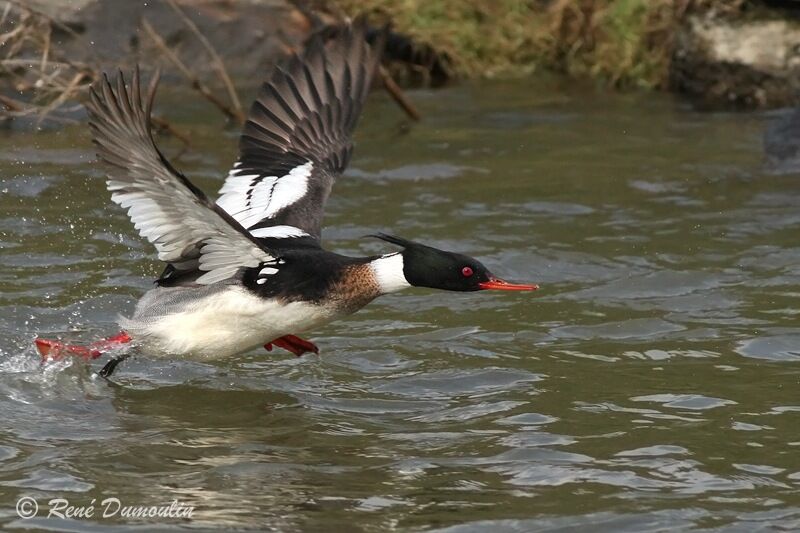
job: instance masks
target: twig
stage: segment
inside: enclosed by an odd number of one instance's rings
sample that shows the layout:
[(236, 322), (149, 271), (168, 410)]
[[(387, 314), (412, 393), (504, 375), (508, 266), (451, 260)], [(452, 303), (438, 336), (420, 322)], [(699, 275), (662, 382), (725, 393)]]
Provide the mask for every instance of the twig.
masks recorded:
[(244, 121), (244, 114), (242, 110), (242, 106), (233, 83), (228, 73), (224, 63), (214, 47), (204, 34), (202, 34), (197, 26), (183, 11), (175, 2), (175, 0), (165, 0), (197, 38), (212, 58), (212, 64), (217, 71), (220, 78), (225, 86), (234, 109), (242, 122)]
[(0, 41), (0, 45), (6, 48), (6, 57), (12, 57), (16, 55), (24, 45), (26, 41), (30, 39), (28, 33), (32, 30), (25, 15), (31, 16), (26, 11), (20, 18), (20, 22), (17, 26), (17, 28), (3, 35)]
[[(160, 130), (173, 136), (182, 142), (182, 146), (180, 150), (174, 157), (176, 159), (180, 158), (188, 149), (191, 144), (190, 138), (172, 126), (172, 124), (165, 119), (153, 115), (151, 107), (161, 76), (161, 71), (158, 67), (151, 76), (145, 100), (146, 104), (146, 112), (151, 124)], [(139, 68), (137, 64), (136, 71), (138, 77)]]
[[(81, 71), (85, 74), (90, 77), (93, 70), (85, 64), (75, 63), (59, 60), (48, 59), (48, 65), (50, 69), (59, 69), (69, 67)], [(29, 68), (34, 59), (25, 57), (20, 58), (0, 59), (0, 65), (7, 67), (22, 67)], [(51, 49), (51, 53), (55, 53), (55, 51)]]
[(385, 88), (398, 105), (403, 109), (410, 118), (416, 121), (420, 121), (421, 117), (419, 112), (413, 104), (405, 95), (401, 89), (382, 65), (379, 65), (379, 74)]
[(17, 112), (22, 112), (25, 108), (24, 104), (18, 101), (0, 94), (0, 102), (10, 111)]
[(12, 4), (16, 6), (21, 10), (26, 11), (44, 19), (49, 23), (56, 26), (70, 34), (73, 37), (81, 37), (78, 33), (67, 25), (51, 17), (45, 13), (28, 5), (20, 0), (3, 0), (9, 4)]
[(151, 122), (159, 129), (165, 131), (176, 138), (180, 140), (184, 145), (189, 146), (191, 145), (191, 140), (188, 135), (185, 134), (176, 129), (171, 123), (164, 119), (156, 116), (151, 116)]
[(37, 125), (41, 123), (51, 112), (60, 106), (69, 98), (75, 94), (80, 83), (85, 77), (84, 73), (78, 72), (72, 79), (64, 90), (62, 91), (60, 95), (47, 105), (41, 108), (37, 121)]
[(7, 2), (3, 11), (2, 17), (0, 17), (0, 26), (2, 26), (5, 22), (9, 13), (10, 13), (12, 6), (12, 4)]
[(242, 113), (232, 109), (212, 93), (210, 89), (199, 80), (188, 68), (173, 51), (169, 49), (164, 40), (154, 29), (146, 19), (142, 19), (142, 27), (160, 50), (187, 79), (195, 90), (220, 109), (227, 117), (240, 123), (244, 123), (245, 117)]
[(42, 55), (40, 67), (40, 71), (43, 72), (45, 71), (47, 66), (49, 57), (51, 40), (52, 32), (52, 27), (48, 26), (44, 36), (42, 47), (43, 52)]
[(4, 56), (0, 61), (0, 72), (7, 74), (6, 83), (21, 94), (31, 94), (28, 102), (0, 95), (0, 105), (6, 109), (0, 113), (3, 117), (35, 117), (38, 124), (46, 120), (73, 124), (75, 119), (57, 114), (67, 102), (80, 100), (80, 94), (97, 75), (93, 69), (60, 60), (59, 53), (52, 41), (54, 28), (61, 28), (66, 32), (77, 35), (73, 30), (43, 13), (18, 0), (6, 0), (0, 21), (7, 25), (9, 12), (19, 13), (17, 20), (10, 23), (14, 29), (0, 36), (0, 44)]
[[(0, 101), (7, 109), (7, 111), (0, 111), (0, 118), (11, 117), (20, 117), (29, 116), (35, 114), (41, 114), (43, 111), (41, 107), (25, 103), (5, 96), (0, 94)], [(63, 123), (78, 123), (73, 119), (50, 114), (44, 117), (48, 120)]]

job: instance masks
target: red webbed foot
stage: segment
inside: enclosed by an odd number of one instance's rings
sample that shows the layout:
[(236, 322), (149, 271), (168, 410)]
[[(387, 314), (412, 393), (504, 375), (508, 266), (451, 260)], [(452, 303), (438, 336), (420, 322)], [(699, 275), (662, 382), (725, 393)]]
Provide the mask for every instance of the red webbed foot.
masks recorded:
[(35, 342), (36, 347), (42, 357), (42, 361), (54, 360), (59, 360), (66, 356), (74, 356), (82, 358), (86, 360), (95, 359), (105, 353), (131, 341), (131, 337), (124, 331), (116, 335), (108, 338), (97, 341), (87, 346), (75, 345), (70, 345), (59, 341), (37, 338)]
[(317, 346), (311, 342), (293, 335), (286, 335), (266, 344), (265, 347), (270, 352), (273, 344), (290, 352), (297, 356), (300, 356), (308, 352), (312, 352), (318, 355), (319, 351)]

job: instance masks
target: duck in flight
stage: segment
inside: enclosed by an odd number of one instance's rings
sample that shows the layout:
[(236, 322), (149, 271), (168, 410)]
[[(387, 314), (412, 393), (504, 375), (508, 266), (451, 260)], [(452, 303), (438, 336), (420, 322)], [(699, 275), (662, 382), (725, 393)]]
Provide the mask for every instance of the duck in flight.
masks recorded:
[(45, 360), (71, 354), (91, 360), (109, 351), (118, 352), (99, 373), (107, 378), (130, 351), (117, 349), (130, 343), (152, 356), (220, 359), (260, 347), (278, 346), (298, 355), (318, 351), (316, 345), (296, 335), (355, 312), (378, 296), (414, 286), (453, 291), (503, 290), (534, 291), (537, 285), (513, 284), (497, 278), (473, 258), (382, 233), (373, 236), (402, 248), (390, 254), (367, 257), (346, 257), (321, 248), (320, 237), (324, 207), (336, 178), (344, 172), (352, 152), (352, 136), (381, 56), (383, 38), (367, 43), (365, 23), (347, 24), (329, 40), (313, 36), (301, 54), (292, 56), (273, 71), (251, 108), (240, 138), (240, 154), (214, 202), (168, 162), (152, 139), (150, 119), (156, 82), (152, 82), (144, 103), (137, 69), (128, 88), (121, 72), (113, 83), (105, 76), (92, 91), (88, 106), (92, 136), (100, 158), (108, 167), (107, 186), (115, 203), (126, 209), (138, 232), (152, 244), (166, 267), (153, 288), (139, 300), (132, 318), (121, 318), (122, 333), (84, 347), (38, 338), (35, 344)]

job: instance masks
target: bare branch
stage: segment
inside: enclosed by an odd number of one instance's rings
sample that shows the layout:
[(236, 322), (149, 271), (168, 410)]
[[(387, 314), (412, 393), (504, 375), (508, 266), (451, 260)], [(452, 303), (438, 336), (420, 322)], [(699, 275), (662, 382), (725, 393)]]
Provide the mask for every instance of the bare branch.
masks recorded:
[(224, 63), (214, 47), (204, 34), (202, 34), (197, 26), (183, 11), (176, 3), (175, 0), (165, 0), (201, 43), (212, 59), (212, 63), (220, 78), (225, 86), (232, 104), (237, 113), (243, 117), (242, 107), (235, 87), (228, 73)]
[(245, 119), (243, 112), (232, 109), (213, 94), (211, 90), (197, 78), (172, 50), (167, 46), (163, 38), (154, 29), (147, 19), (142, 19), (142, 27), (154, 43), (161, 51), (164, 55), (184, 76), (189, 81), (193, 88), (223, 112), (229, 118), (243, 124)]
[(379, 64), (379, 74), (384, 87), (397, 104), (404, 110), (409, 117), (415, 121), (419, 121), (421, 119), (421, 115), (414, 105), (405, 95), (402, 90), (383, 66)]
[(164, 119), (156, 116), (151, 116), (151, 122), (160, 130), (166, 131), (168, 133), (178, 139), (187, 147), (191, 145), (191, 140), (189, 136), (181, 132)]
[(60, 95), (47, 105), (41, 108), (39, 114), (37, 121), (37, 125), (41, 123), (50, 113), (59, 107), (69, 99), (74, 97), (79, 91), (79, 84), (85, 77), (84, 73), (78, 71)]
[(24, 111), (27, 106), (23, 103), (11, 98), (4, 95), (0, 94), (0, 102), (10, 111), (15, 112), (19, 112)]

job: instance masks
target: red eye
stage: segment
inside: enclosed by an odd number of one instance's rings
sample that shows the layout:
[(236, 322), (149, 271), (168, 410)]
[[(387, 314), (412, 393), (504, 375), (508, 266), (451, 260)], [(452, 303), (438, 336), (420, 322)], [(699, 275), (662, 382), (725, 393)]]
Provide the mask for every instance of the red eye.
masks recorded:
[(468, 266), (466, 266), (462, 268), (462, 273), (464, 277), (471, 277), (473, 274), (474, 273), (472, 268)]

